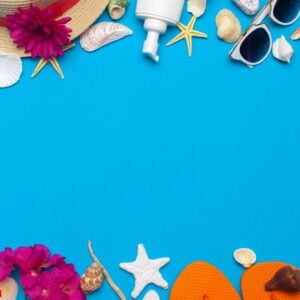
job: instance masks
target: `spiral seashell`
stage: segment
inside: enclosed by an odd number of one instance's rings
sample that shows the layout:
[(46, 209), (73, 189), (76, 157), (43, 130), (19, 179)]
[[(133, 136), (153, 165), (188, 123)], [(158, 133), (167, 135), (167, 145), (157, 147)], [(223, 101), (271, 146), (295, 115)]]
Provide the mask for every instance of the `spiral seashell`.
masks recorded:
[(110, 0), (110, 2), (108, 6), (108, 11), (110, 16), (113, 20), (117, 20), (123, 17), (129, 4), (129, 0)]
[(218, 37), (229, 43), (232, 43), (237, 41), (241, 35), (242, 31), (242, 28), (240, 23), (236, 16), (229, 10), (227, 9), (222, 9), (218, 14), (216, 18), (216, 23), (218, 31)]
[(93, 292), (100, 288), (103, 282), (103, 271), (100, 265), (96, 262), (95, 262), (90, 265), (90, 266), (86, 271), (81, 277), (81, 288), (84, 293), (88, 294)]
[(296, 40), (300, 39), (300, 27), (292, 34), (291, 38), (292, 40)]
[(82, 48), (88, 52), (92, 52), (106, 45), (121, 39), (133, 33), (129, 28), (125, 26), (118, 23), (110, 22), (101, 22), (94, 25), (81, 35), (80, 42)]
[(282, 35), (282, 36), (273, 43), (272, 51), (275, 58), (284, 62), (290, 63), (292, 57), (294, 53), (294, 50), (290, 43), (286, 40), (285, 36)]
[(0, 53), (0, 88), (3, 88), (11, 86), (18, 82), (22, 73), (22, 62), (19, 56), (12, 54), (6, 54)]

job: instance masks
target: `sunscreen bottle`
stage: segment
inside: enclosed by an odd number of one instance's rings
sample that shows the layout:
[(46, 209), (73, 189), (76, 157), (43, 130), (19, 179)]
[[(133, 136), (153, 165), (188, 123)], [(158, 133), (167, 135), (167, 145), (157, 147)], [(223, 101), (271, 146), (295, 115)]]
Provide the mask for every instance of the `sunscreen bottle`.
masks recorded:
[(160, 57), (157, 54), (159, 45), (158, 43), (160, 35), (165, 33), (169, 25), (172, 26), (176, 25), (179, 21), (183, 10), (184, 0), (137, 0), (136, 15), (140, 18), (145, 20), (144, 25), (144, 29), (148, 32), (147, 37), (144, 43), (143, 49), (143, 53), (149, 56), (153, 59), (158, 62)]

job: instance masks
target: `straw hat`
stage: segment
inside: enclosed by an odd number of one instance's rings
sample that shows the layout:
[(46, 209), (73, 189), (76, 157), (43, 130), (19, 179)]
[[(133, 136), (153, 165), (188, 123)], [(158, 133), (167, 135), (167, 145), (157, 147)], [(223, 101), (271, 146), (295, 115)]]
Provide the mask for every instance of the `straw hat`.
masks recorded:
[[(107, 6), (110, 0), (81, 0), (78, 3), (65, 13), (62, 17), (68, 16), (73, 19), (68, 23), (68, 27), (72, 28), (71, 39), (73, 40), (86, 30), (89, 26), (95, 22), (97, 18), (101, 15)], [(14, 13), (19, 7), (27, 7), (31, 4), (41, 7), (41, 8), (46, 7), (58, 1), (56, 0), (0, 0), (0, 17), (5, 17), (10, 14)], [(11, 38), (8, 30), (4, 27), (0, 27), (0, 52), (7, 53), (13, 53), (23, 57), (30, 56), (27, 54), (25, 54), (23, 50), (16, 47)]]

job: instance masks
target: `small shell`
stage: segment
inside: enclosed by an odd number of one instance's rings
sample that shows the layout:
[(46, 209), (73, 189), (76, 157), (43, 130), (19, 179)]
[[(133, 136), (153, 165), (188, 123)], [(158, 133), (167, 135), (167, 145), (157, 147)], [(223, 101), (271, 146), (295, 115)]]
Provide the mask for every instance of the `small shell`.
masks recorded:
[(193, 13), (191, 14), (197, 18), (198, 18), (203, 15), (206, 9), (206, 0), (188, 0), (188, 4), (187, 8), (188, 12)]
[(242, 31), (242, 28), (240, 23), (236, 16), (229, 10), (227, 9), (222, 9), (218, 14), (216, 18), (216, 23), (218, 31), (217, 32), (218, 36), (222, 39), (229, 43), (232, 43), (237, 41), (241, 35)]
[(277, 271), (273, 278), (268, 282), (265, 285), (265, 290), (268, 291), (276, 291), (295, 292), (299, 292), (300, 290), (300, 270), (294, 269), (290, 266), (286, 266)]
[(151, 291), (147, 292), (143, 299), (144, 300), (160, 300), (160, 297), (156, 291), (152, 290), (149, 290)]
[(255, 253), (253, 250), (246, 248), (239, 248), (241, 249), (237, 249), (234, 253), (234, 258), (236, 261), (237, 262), (246, 268), (248, 268), (254, 264), (255, 264), (257, 258)]
[(300, 39), (300, 28), (299, 28), (292, 34), (291, 38), (292, 40), (296, 40)]
[(284, 36), (283, 35), (273, 43), (273, 54), (275, 58), (284, 62), (290, 63), (290, 61), (294, 53), (294, 49), (293, 48), (288, 42)]
[(14, 279), (10, 278), (6, 278), (4, 281), (0, 282), (0, 288), (1, 294), (0, 299), (3, 300), (16, 300), (17, 298), (18, 291), (18, 287), (17, 283)]
[(253, 15), (257, 13), (259, 9), (260, 5), (260, 0), (233, 0), (233, 1), (242, 11), (248, 15)]
[(84, 293), (88, 294), (93, 292), (100, 288), (103, 282), (103, 272), (101, 267), (98, 263), (94, 262), (86, 271), (82, 276), (81, 279), (81, 288)]
[(117, 23), (109, 22), (101, 22), (96, 24), (91, 27), (81, 35), (80, 42), (82, 48), (88, 52), (94, 51), (110, 43), (114, 42), (127, 36), (133, 33), (129, 28), (123, 25)]
[(110, 2), (108, 6), (108, 11), (110, 16), (113, 20), (117, 20), (123, 17), (129, 4), (129, 0), (110, 0)]
[(22, 62), (20, 57), (16, 55), (12, 54), (6, 54), (0, 53), (0, 88), (3, 88), (11, 86), (18, 82), (22, 73)]

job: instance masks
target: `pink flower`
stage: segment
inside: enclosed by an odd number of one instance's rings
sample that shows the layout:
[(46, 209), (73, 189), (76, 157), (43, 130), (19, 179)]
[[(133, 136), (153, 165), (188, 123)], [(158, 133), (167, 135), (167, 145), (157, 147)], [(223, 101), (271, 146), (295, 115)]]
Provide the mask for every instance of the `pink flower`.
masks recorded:
[(71, 20), (71, 18), (65, 17), (58, 20), (55, 19), (55, 12), (50, 9), (41, 9), (38, 7), (32, 5), (26, 8), (19, 8), (17, 12), (7, 17), (7, 26), (10, 32), (11, 37), (18, 48), (24, 48), (26, 53), (30, 53), (32, 58), (41, 57), (48, 60), (49, 58), (63, 55), (63, 46), (70, 44), (70, 34), (72, 30), (65, 25)]
[(66, 264), (59, 267), (55, 267), (49, 270), (42, 272), (37, 278), (36, 282), (33, 286), (29, 287), (24, 287), (26, 295), (33, 300), (85, 300), (86, 298), (82, 291), (80, 287), (80, 277), (76, 272), (72, 264)]
[(10, 248), (5, 248), (5, 250), (1, 252), (0, 253), (0, 281), (2, 281), (6, 279), (10, 274), (13, 270), (14, 266), (14, 253), (12, 249)]
[(27, 274), (31, 274), (32, 271), (40, 269), (54, 266), (58, 266), (64, 264), (64, 258), (59, 255), (53, 255), (52, 258), (48, 248), (42, 245), (36, 245), (32, 247), (20, 247), (15, 250), (15, 264), (21, 269), (22, 275)]

